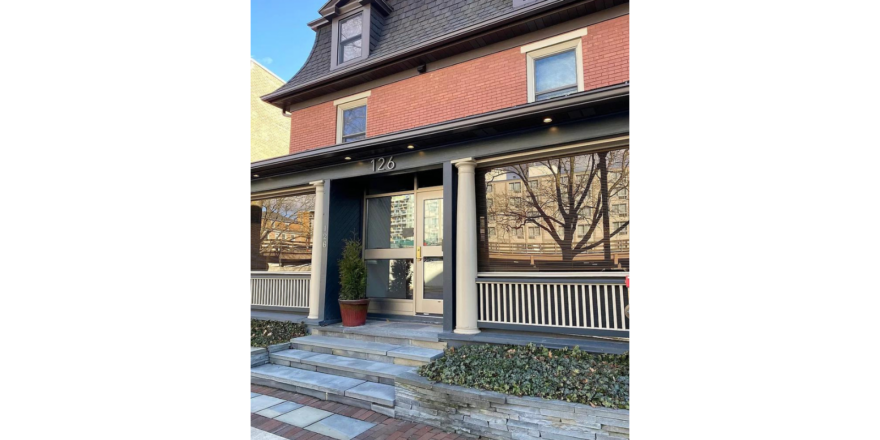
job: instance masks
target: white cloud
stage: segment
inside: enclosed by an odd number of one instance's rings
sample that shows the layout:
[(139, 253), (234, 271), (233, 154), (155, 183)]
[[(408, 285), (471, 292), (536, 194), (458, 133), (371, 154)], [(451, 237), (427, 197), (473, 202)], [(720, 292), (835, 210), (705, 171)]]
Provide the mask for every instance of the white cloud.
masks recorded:
[(260, 60), (262, 64), (266, 65), (270, 65), (273, 61), (274, 60), (270, 57), (265, 57)]

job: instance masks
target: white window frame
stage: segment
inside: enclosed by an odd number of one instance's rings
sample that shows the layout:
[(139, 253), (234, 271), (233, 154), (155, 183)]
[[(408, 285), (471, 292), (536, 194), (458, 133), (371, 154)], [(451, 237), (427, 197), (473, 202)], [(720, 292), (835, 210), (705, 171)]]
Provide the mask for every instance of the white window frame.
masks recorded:
[(578, 93), (584, 90), (583, 58), (582, 37), (587, 35), (587, 28), (583, 28), (533, 43), (521, 47), (521, 53), (526, 53), (527, 63), (528, 97), (528, 103), (535, 102), (535, 73), (534, 68), (535, 60), (558, 53), (570, 50), (574, 47), (576, 58), (576, 70)]
[[(358, 94), (336, 100), (334, 104), (337, 108), (337, 115), (336, 144), (340, 144), (343, 143), (343, 111), (363, 106), (367, 106), (368, 98), (371, 94), (371, 91), (367, 91)], [(365, 138), (367, 125), (365, 120)]]

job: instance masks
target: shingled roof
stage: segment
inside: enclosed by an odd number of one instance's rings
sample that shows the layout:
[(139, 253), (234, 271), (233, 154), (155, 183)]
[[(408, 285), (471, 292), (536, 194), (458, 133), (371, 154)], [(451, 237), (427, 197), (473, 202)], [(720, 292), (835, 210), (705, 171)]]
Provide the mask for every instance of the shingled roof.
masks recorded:
[[(393, 9), (385, 19), (385, 23), (376, 45), (364, 62), (398, 52), (405, 51), (409, 48), (449, 33), (469, 27), (514, 11), (514, 0), (384, 0)], [(331, 27), (328, 23), (317, 29), (315, 42), (310, 56), (297, 74), (278, 90), (263, 98), (274, 98), (280, 94), (297, 89), (301, 85), (306, 84), (330, 75), (331, 39)], [(548, 0), (538, 0), (538, 4)]]

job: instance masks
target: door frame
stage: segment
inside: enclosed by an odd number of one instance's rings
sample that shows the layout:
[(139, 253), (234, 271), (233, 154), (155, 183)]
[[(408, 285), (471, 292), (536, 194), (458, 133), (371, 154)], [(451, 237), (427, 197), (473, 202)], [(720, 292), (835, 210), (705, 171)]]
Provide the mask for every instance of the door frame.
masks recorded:
[(443, 244), (435, 246), (421, 246), (424, 241), (424, 219), (425, 211), (423, 207), (424, 200), (441, 200), (440, 225), (440, 232), (443, 236), (443, 212), (445, 206), (442, 187), (434, 187), (434, 189), (425, 189), (416, 193), (416, 222), (415, 237), (416, 257), (414, 261), (414, 314), (422, 314), (443, 315), (443, 308), (442, 291), (440, 299), (424, 299), (424, 258), (436, 257), (443, 258)]
[[(417, 288), (421, 279), (421, 271), (416, 258), (417, 246), (415, 245), (421, 229), (419, 222), (421, 218), (421, 209), (419, 209), (419, 194), (435, 192), (443, 199), (443, 185), (422, 188), (418, 187), (415, 181), (413, 190), (408, 190), (368, 195), (364, 191), (362, 231), (364, 250), (362, 254), (362, 260), (373, 259), (402, 258), (394, 254), (399, 255), (407, 251), (411, 252), (409, 257), (413, 262), (413, 299), (381, 298), (370, 298), (369, 313), (393, 314), (399, 315), (412, 316), (417, 315), (416, 308), (417, 294), (422, 290)], [(414, 246), (410, 249), (376, 249), (370, 250), (372, 257), (367, 259), (366, 239), (367, 231), (366, 223), (368, 216), (368, 199), (394, 196), (398, 195), (413, 195), (415, 208), (414, 229)], [(443, 316), (443, 302), (441, 299), (436, 315)], [(439, 250), (439, 257), (443, 255), (442, 246), (438, 246)]]

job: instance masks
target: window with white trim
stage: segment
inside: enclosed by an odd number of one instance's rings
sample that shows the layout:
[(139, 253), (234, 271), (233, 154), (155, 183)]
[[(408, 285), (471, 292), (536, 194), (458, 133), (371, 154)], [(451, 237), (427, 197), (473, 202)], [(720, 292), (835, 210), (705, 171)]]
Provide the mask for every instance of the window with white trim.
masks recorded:
[(584, 90), (583, 74), (582, 36), (588, 31), (584, 28), (521, 47), (521, 53), (527, 53), (528, 101), (533, 102), (559, 97)]
[(344, 99), (335, 101), (337, 105), (337, 143), (343, 143), (361, 140), (366, 138), (367, 110), (367, 95), (362, 94), (356, 95), (359, 99), (348, 100)]

